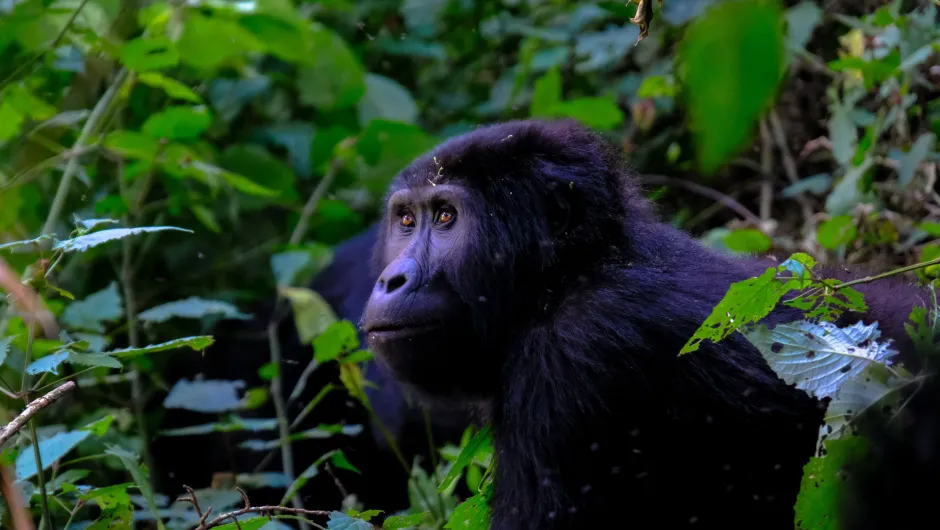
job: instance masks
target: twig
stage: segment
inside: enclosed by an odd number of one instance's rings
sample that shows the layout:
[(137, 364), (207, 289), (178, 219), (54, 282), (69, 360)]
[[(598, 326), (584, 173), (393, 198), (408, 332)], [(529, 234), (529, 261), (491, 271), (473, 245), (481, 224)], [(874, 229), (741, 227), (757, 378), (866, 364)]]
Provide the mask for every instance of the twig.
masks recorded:
[(7, 508), (11, 515), (13, 530), (33, 530), (34, 526), (31, 520), (27, 509), (23, 500), (20, 488), (14, 487), (15, 475), (10, 467), (0, 465), (0, 491), (9, 508)]
[(21, 315), (26, 323), (30, 325), (37, 322), (42, 326), (45, 336), (51, 338), (58, 336), (58, 327), (55, 319), (45, 306), (42, 300), (35, 291), (21, 282), (16, 273), (3, 258), (0, 258), (0, 287), (11, 295), (15, 304), (21, 307)]
[(773, 161), (772, 140), (768, 128), (766, 118), (759, 121), (759, 127), (761, 143), (761, 173), (762, 177), (760, 190), (759, 213), (760, 217), (763, 222), (771, 220), (771, 210), (773, 198)]
[(722, 204), (735, 212), (748, 221), (756, 226), (761, 226), (761, 219), (736, 200), (711, 188), (706, 187), (691, 181), (663, 175), (651, 175), (647, 174), (640, 177), (646, 184), (653, 185), (670, 185), (680, 187), (708, 198)]
[(329, 166), (329, 168), (311, 194), (304, 206), (297, 224), (289, 240), (289, 245), (295, 245), (299, 243), (305, 234), (310, 220), (320, 201), (332, 183), (339, 169), (339, 164), (335, 162)]
[(940, 257), (932, 260), (903, 267), (875, 275), (869, 276), (846, 282), (837, 284), (832, 289), (837, 290), (860, 284), (869, 283), (877, 280), (927, 267), (930, 266), (940, 264)]
[[(262, 515), (274, 513), (282, 513), (295, 515), (328, 517), (332, 512), (321, 510), (311, 510), (272, 505), (258, 506), (251, 506), (247, 494), (240, 488), (235, 488), (241, 496), (244, 506), (240, 509), (224, 513), (208, 521), (207, 519), (212, 510), (211, 506), (204, 513), (200, 505), (194, 491), (190, 486), (184, 486), (189, 495), (178, 500), (189, 502), (193, 505), (200, 522), (194, 530), (208, 530), (223, 524), (230, 519), (237, 522), (237, 517), (251, 513), (257, 513)], [(315, 526), (322, 529), (319, 525)]]
[[(79, 151), (85, 147), (109, 105), (125, 82), (129, 74), (128, 70), (122, 68), (118, 73), (114, 81), (93, 109), (72, 149), (74, 151)], [(65, 204), (68, 194), (71, 182), (78, 169), (78, 157), (70, 158), (64, 171), (47, 218), (40, 234), (51, 234)]]
[(68, 392), (74, 389), (76, 385), (73, 381), (69, 381), (46, 394), (33, 400), (14, 420), (10, 422), (0, 430), (0, 445), (2, 445), (17, 432), (36, 414), (41, 410), (60, 398)]
[[(788, 147), (784, 130), (776, 110), (772, 109), (769, 115), (769, 121), (771, 132), (781, 157), (785, 175), (791, 183), (796, 183), (800, 180), (796, 164)], [(813, 209), (803, 193), (796, 195), (795, 200), (800, 204), (803, 216), (806, 221), (810, 221), (813, 215)]]

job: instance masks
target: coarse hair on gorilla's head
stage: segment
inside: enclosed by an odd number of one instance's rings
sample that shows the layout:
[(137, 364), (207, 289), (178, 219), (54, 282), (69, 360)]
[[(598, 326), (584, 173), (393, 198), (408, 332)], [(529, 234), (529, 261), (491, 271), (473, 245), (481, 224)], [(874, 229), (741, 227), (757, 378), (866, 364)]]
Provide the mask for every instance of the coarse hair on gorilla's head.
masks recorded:
[[(638, 526), (672, 527), (696, 524), (706, 527), (792, 529), (794, 504), (805, 463), (814, 451), (822, 410), (817, 401), (782, 381), (743, 335), (735, 334), (718, 343), (705, 341), (695, 353), (679, 357), (679, 350), (720, 301), (732, 283), (762, 274), (774, 261), (728, 255), (704, 248), (687, 234), (659, 220), (616, 149), (598, 135), (572, 122), (516, 121), (484, 127), (446, 141), (405, 168), (392, 182), (373, 257), (377, 280), (361, 319), (370, 347), (396, 378), (431, 400), (466, 403), (493, 420), (497, 458), (492, 530), (595, 528), (625, 517)], [(866, 315), (846, 314), (839, 326), (877, 317), (885, 336), (902, 342), (903, 323), (922, 291), (893, 278), (889, 289), (874, 290), (859, 284), (869, 309)], [(762, 321), (769, 324), (800, 320), (800, 311), (782, 305)], [(632, 501), (641, 509), (621, 514), (623, 500)], [(650, 507), (668, 501), (665, 511)]]
[[(493, 379), (500, 366), (489, 346), (504, 339), (507, 332), (518, 328), (520, 322), (551, 310), (566, 285), (578, 279), (582, 271), (604, 260), (629, 255), (630, 238), (626, 226), (640, 227), (653, 217), (621, 158), (603, 138), (572, 121), (516, 121), (480, 128), (442, 143), (402, 170), (387, 192), (385, 218), (380, 224), (373, 262), (379, 280), (363, 321), (372, 338), (388, 345), (405, 332), (411, 354), (407, 364), (399, 364), (394, 355), (384, 357), (403, 380), (436, 397), (476, 398), (490, 396), (492, 388), (484, 382)], [(440, 368), (466, 375), (458, 380), (441, 380)], [(414, 352), (438, 350), (432, 359), (416, 360)], [(439, 329), (439, 333), (420, 333), (421, 337), (400, 328)], [(417, 347), (418, 341), (426, 341), (427, 347)], [(477, 350), (464, 355), (457, 350)]]

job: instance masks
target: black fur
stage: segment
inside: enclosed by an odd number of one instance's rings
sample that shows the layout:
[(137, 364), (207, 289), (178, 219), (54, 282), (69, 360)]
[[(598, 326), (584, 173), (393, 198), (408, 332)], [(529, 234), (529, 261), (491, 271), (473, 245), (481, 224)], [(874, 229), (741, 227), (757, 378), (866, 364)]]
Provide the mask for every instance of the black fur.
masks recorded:
[[(481, 405), (494, 422), (498, 460), (492, 530), (703, 527), (710, 528), (793, 528), (793, 506), (805, 463), (812, 454), (822, 416), (818, 403), (776, 378), (757, 351), (738, 334), (718, 344), (704, 343), (698, 352), (679, 357), (677, 352), (723, 296), (731, 283), (761, 274), (773, 261), (732, 257), (705, 249), (684, 233), (660, 221), (616, 151), (596, 135), (572, 123), (527, 121), (488, 126), (445, 142), (398, 174), (388, 195), (394, 200), (380, 225), (375, 256), (377, 284), (362, 321), (374, 350), (398, 378), (436, 400), (463, 399)], [(871, 310), (865, 321), (879, 320), (886, 335), (908, 349), (902, 323), (922, 292), (900, 280), (859, 286)], [(453, 189), (458, 212), (453, 227), (403, 229), (400, 224), (401, 207), (425, 211), (430, 203), (446, 202), (441, 189)], [(766, 322), (785, 322), (801, 317), (793, 309), (781, 308)], [(407, 329), (413, 323), (437, 326), (427, 333)]]

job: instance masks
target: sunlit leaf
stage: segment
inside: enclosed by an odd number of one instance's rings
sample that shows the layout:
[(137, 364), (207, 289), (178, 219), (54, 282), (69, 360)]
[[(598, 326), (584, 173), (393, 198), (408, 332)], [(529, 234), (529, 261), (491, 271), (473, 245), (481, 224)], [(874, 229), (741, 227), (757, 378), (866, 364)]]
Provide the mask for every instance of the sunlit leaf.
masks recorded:
[(107, 148), (127, 158), (151, 161), (155, 159), (160, 149), (160, 145), (156, 139), (138, 132), (123, 130), (109, 132), (103, 143)]
[(374, 530), (374, 526), (362, 519), (347, 515), (341, 512), (334, 511), (330, 513), (329, 520), (326, 526), (327, 530)]
[(335, 321), (313, 339), (314, 357), (317, 362), (322, 363), (336, 359), (340, 354), (357, 349), (360, 344), (357, 331), (354, 325), (347, 320)]
[(312, 36), (313, 50), (311, 63), (300, 67), (297, 78), (297, 88), (300, 100), (303, 104), (313, 106), (323, 110), (338, 110), (350, 108), (357, 103), (366, 91), (365, 71), (358, 59), (343, 39), (332, 31), (322, 26), (316, 26)]
[(427, 518), (430, 512), (423, 512), (421, 513), (405, 515), (390, 516), (386, 518), (382, 526), (383, 530), (402, 530), (417, 527)]
[(297, 287), (285, 287), (280, 290), (281, 294), (290, 301), (294, 316), (295, 324), (301, 343), (309, 344), (319, 335), (324, 332), (337, 322), (338, 318), (329, 303), (326, 302), (320, 294), (307, 288)]
[(834, 217), (825, 221), (818, 226), (817, 231), (817, 239), (823, 247), (832, 250), (848, 244), (854, 241), (857, 236), (857, 231), (852, 216), (848, 215), (843, 215)]
[[(80, 443), (90, 436), (91, 432), (84, 430), (59, 432), (52, 436), (39, 441), (39, 451), (43, 469), (48, 469)], [(37, 467), (33, 449), (30, 445), (20, 452), (15, 465), (17, 482), (31, 479), (37, 473)]]
[(488, 423), (464, 446), (453, 465), (445, 476), (438, 488), (439, 493), (448, 490), (461, 475), (464, 469), (471, 464), (479, 451), (483, 448), (492, 444), (491, 427)]
[(182, 62), (201, 70), (212, 71), (231, 61), (242, 58), (249, 52), (262, 50), (264, 46), (254, 35), (234, 21), (219, 17), (204, 16), (195, 11), (190, 11), (185, 24), (185, 28), (177, 44), (178, 49), (186, 51), (181, 56)]
[(163, 343), (136, 348), (132, 347), (121, 349), (108, 351), (107, 354), (120, 358), (127, 358), (186, 347), (199, 351), (206, 349), (214, 343), (214, 339), (210, 336), (194, 336), (171, 340)]
[(761, 231), (756, 229), (740, 229), (733, 231), (724, 237), (724, 242), (728, 249), (734, 252), (745, 254), (756, 254), (763, 253), (769, 250), (772, 244), (772, 239)]
[(367, 73), (365, 77), (366, 91), (358, 103), (359, 123), (364, 126), (374, 119), (383, 119), (408, 123), (414, 123), (417, 119), (419, 110), (411, 94), (407, 89), (388, 77)]
[(161, 112), (151, 115), (142, 126), (142, 131), (153, 138), (160, 139), (188, 141), (195, 140), (211, 125), (212, 115), (206, 107), (202, 106), (195, 107), (177, 106), (172, 106)]
[(607, 130), (613, 129), (622, 123), (625, 117), (623, 113), (612, 98), (603, 96), (597, 97), (584, 97), (561, 102), (552, 107), (551, 112), (555, 117), (566, 117), (575, 119), (590, 127)]
[(137, 316), (140, 320), (159, 323), (168, 321), (172, 318), (200, 319), (209, 315), (226, 319), (246, 320), (251, 318), (250, 315), (239, 312), (237, 308), (230, 303), (216, 300), (208, 300), (193, 296), (186, 299), (162, 304), (142, 312)]
[(928, 132), (920, 135), (911, 147), (909, 151), (903, 155), (900, 162), (902, 164), (898, 170), (898, 185), (905, 187), (911, 182), (918, 167), (924, 160), (930, 152), (935, 142), (936, 136), (932, 133)]
[(171, 40), (165, 36), (157, 36), (153, 37), (143, 37), (134, 39), (127, 42), (121, 47), (120, 58), (122, 63), (129, 69), (144, 72), (151, 70), (157, 70), (174, 67), (179, 63), (180, 56)]
[(532, 117), (551, 117), (553, 108), (562, 100), (561, 76), (558, 68), (552, 68), (535, 81), (529, 112)]
[(117, 283), (112, 281), (107, 287), (90, 295), (82, 300), (76, 301), (68, 305), (62, 314), (61, 322), (70, 328), (86, 330), (101, 333), (105, 332), (105, 324), (116, 321), (124, 316), (121, 296)]
[(159, 512), (155, 499), (154, 492), (150, 484), (149, 478), (138, 462), (138, 456), (125, 450), (118, 446), (111, 446), (104, 452), (106, 454), (117, 457), (133, 478), (142, 495), (146, 501), (148, 507), (152, 514), (159, 519)]
[(230, 411), (241, 409), (244, 403), (239, 394), (245, 387), (244, 381), (213, 380), (200, 380), (192, 381), (184, 378), (177, 381), (163, 401), (163, 406), (169, 409), (177, 408), (206, 413), (214, 413)]
[(169, 226), (151, 226), (147, 227), (125, 228), (104, 230), (56, 243), (53, 247), (54, 250), (62, 250), (65, 252), (83, 252), (105, 243), (144, 233), (150, 233), (162, 231), (178, 231), (192, 233), (192, 230)]
[(201, 97), (188, 87), (176, 80), (155, 72), (142, 72), (137, 76), (138, 81), (149, 86), (163, 90), (166, 94), (172, 98), (188, 101), (195, 104), (200, 104), (203, 102)]
[(843, 472), (846, 466), (868, 455), (868, 444), (864, 438), (851, 437), (843, 439), (825, 441), (826, 455), (822, 457), (814, 457), (804, 466), (802, 482), (794, 509), (797, 530), (837, 530), (841, 528), (841, 514), (843, 510), (844, 491), (843, 486), (848, 475)]

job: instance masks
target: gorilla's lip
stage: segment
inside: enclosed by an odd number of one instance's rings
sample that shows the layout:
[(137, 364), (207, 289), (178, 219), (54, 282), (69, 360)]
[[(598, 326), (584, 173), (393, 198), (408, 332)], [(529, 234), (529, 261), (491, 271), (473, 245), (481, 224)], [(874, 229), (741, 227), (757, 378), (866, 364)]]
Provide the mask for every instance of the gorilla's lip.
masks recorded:
[(440, 324), (432, 322), (377, 322), (366, 327), (365, 331), (370, 335), (389, 339), (419, 334), (441, 328)]

